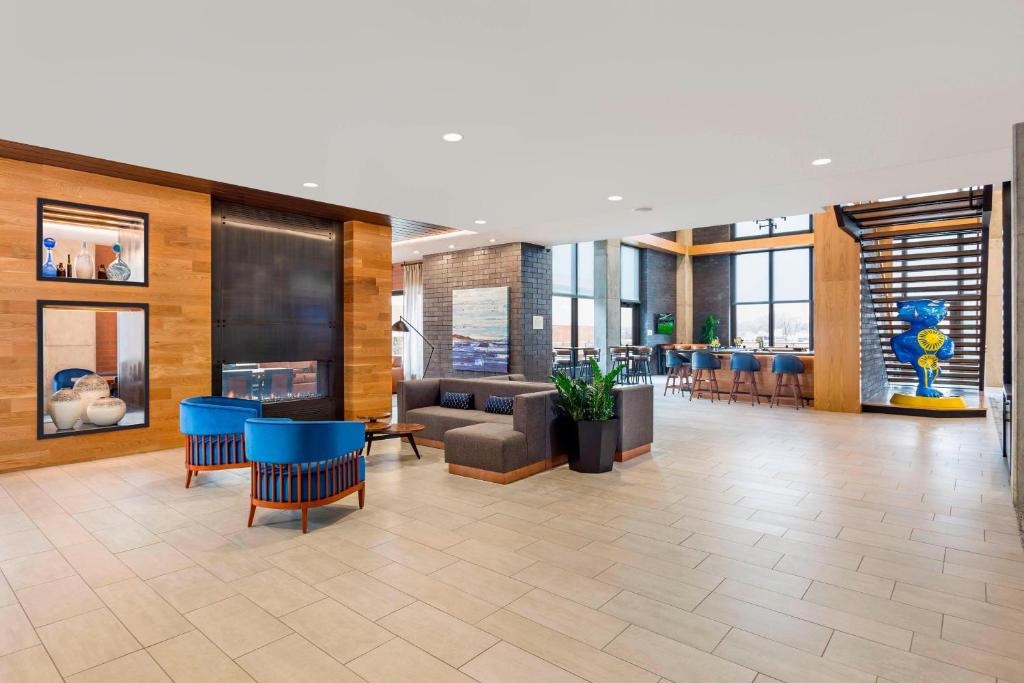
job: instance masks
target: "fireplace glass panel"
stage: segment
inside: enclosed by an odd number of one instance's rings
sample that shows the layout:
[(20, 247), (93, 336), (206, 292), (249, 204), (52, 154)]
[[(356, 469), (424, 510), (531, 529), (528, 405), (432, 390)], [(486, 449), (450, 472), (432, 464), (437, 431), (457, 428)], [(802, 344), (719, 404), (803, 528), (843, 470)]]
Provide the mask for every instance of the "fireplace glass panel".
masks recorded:
[(222, 365), (222, 396), (255, 400), (267, 403), (324, 398), (328, 396), (327, 370), (329, 363), (321, 361), (286, 361), (288, 362), (227, 363)]

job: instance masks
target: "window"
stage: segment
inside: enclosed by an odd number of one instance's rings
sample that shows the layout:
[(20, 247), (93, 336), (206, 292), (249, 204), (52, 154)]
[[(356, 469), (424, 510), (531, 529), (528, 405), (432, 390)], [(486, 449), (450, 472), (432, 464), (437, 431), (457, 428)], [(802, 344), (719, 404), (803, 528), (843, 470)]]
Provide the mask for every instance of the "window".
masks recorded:
[(620, 272), (621, 276), (620, 289), (620, 297), (622, 301), (639, 302), (640, 298), (640, 253), (638, 248), (622, 245), (621, 250)]
[(552, 347), (591, 346), (595, 345), (594, 302), (594, 242), (552, 246), (553, 297), (552, 302)]
[(733, 324), (734, 336), (749, 344), (760, 338), (769, 346), (811, 347), (812, 253), (810, 247), (734, 254), (733, 259)]
[[(391, 299), (392, 315), (392, 323), (396, 323), (403, 314), (404, 308), (404, 295), (401, 291), (393, 292)], [(406, 333), (392, 332), (392, 355), (403, 357)]]
[(738, 222), (733, 225), (732, 236), (733, 240), (766, 237), (774, 235), (804, 232), (810, 232), (814, 226), (811, 214), (797, 215)]
[(638, 320), (637, 313), (637, 307), (628, 304), (621, 306), (620, 316), (620, 344), (625, 345), (631, 345), (636, 343), (637, 335), (635, 335), (636, 324)]

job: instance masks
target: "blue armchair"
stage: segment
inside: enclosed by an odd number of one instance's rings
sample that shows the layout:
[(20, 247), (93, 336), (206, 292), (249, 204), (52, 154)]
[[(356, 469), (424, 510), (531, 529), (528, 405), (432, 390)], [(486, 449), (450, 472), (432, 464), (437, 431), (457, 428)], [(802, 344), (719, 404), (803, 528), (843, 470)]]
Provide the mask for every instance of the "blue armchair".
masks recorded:
[(365, 442), (365, 425), (360, 422), (330, 421), (295, 421), (279, 418), (250, 418), (244, 422), (246, 453), (251, 466), (251, 500), (248, 525), (252, 526), (256, 507), (279, 509), (301, 509), (302, 533), (308, 531), (308, 509), (328, 504), (357, 492), (359, 508), (363, 508), (365, 501), (365, 461), (361, 453)]
[(55, 373), (53, 377), (53, 393), (65, 388), (73, 388), (75, 380), (86, 375), (93, 374), (95, 371), (79, 368), (65, 368)]
[(186, 469), (186, 489), (190, 486), (192, 477), (202, 471), (244, 467), (248, 464), (245, 456), (244, 425), (246, 418), (260, 417), (262, 407), (260, 401), (211, 396), (201, 396), (184, 399), (180, 402), (179, 411), (180, 430), (186, 437), (185, 461)]

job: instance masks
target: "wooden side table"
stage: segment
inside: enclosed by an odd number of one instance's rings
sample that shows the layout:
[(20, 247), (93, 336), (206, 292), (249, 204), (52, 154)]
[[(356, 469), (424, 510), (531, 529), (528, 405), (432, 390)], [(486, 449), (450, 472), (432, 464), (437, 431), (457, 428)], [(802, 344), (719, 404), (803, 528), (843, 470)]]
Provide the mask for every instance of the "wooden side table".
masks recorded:
[(374, 423), (372, 426), (368, 424), (366, 430), (366, 456), (369, 456), (373, 441), (407, 437), (417, 459), (421, 459), (415, 440), (414, 434), (424, 429), (425, 425), (414, 423), (398, 423), (391, 425), (387, 425), (383, 423)]

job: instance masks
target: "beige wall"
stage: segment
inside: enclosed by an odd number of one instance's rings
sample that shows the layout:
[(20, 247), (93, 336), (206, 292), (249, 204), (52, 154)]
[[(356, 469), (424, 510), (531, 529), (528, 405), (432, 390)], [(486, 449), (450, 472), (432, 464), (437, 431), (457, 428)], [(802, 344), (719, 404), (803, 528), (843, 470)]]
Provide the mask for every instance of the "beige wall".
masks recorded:
[(986, 297), (986, 310), (985, 387), (1003, 388), (1003, 291), (1004, 275), (1009, 276), (1002, 272), (1003, 254), (1003, 228), (1002, 224), (1003, 200), (1001, 189), (993, 189), (992, 211), (990, 217), (988, 256), (988, 279)]

